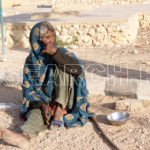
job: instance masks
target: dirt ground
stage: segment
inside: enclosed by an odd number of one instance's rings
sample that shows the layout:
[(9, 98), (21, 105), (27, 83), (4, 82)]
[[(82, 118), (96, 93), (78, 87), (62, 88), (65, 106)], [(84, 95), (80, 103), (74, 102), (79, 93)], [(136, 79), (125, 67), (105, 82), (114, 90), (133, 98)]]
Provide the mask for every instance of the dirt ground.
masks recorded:
[[(130, 112), (130, 118), (126, 124), (121, 126), (114, 126), (110, 125), (106, 118), (108, 114), (115, 111), (112, 103), (121, 99), (128, 99), (123, 97), (112, 97), (97, 95), (88, 95), (88, 99), (91, 105), (91, 111), (95, 112), (98, 123), (108, 137), (122, 150), (150, 150), (150, 119), (149, 115), (150, 111), (150, 105), (146, 107), (146, 110), (141, 110), (137, 113)], [(110, 150), (111, 148), (107, 146), (107, 144), (103, 142), (102, 138), (97, 132), (97, 131), (91, 122), (89, 122), (83, 127), (74, 128), (70, 129), (62, 129), (53, 131), (47, 130), (43, 132), (37, 137), (31, 140), (32, 150), (60, 150), (64, 149), (69, 150), (85, 150), (83, 149), (92, 150)], [(0, 111), (0, 118), (1, 122), (0, 124), (0, 128), (4, 127), (15, 131), (20, 132), (20, 126), (24, 123), (18, 119), (19, 110), (10, 110)], [(12, 88), (0, 87), (0, 102), (13, 102), (16, 104), (21, 104), (22, 99), (21, 92), (16, 89)], [(9, 145), (8, 145), (2, 141), (0, 141), (0, 150), (15, 150), (20, 149)]]
[[(138, 36), (134, 44), (127, 46), (107, 47), (94, 47), (70, 49), (72, 51), (80, 58), (83, 63), (86, 70), (86, 75), (88, 76), (92, 74), (103, 76), (113, 76), (117, 72), (121, 71), (122, 72), (128, 73), (128, 77), (130, 78), (141, 79), (139, 78), (145, 79), (149, 78), (150, 74), (148, 73), (150, 69), (150, 29), (146, 28), (144, 29), (140, 29)], [(91, 104), (91, 110), (95, 112), (98, 123), (111, 140), (122, 150), (150, 150), (150, 110), (148, 105), (145, 110), (141, 110), (137, 113), (130, 113), (131, 117), (129, 121), (125, 125), (121, 126), (113, 126), (108, 123), (106, 116), (110, 113), (115, 111), (113, 107), (113, 102), (121, 99), (128, 99), (121, 97), (111, 97), (99, 95), (89, 95), (88, 99)], [(31, 140), (32, 148), (34, 150), (59, 150), (63, 149), (68, 150), (85, 150), (83, 149), (92, 150), (110, 150), (106, 143), (104, 143), (102, 139), (98, 134), (91, 122), (88, 122), (84, 127), (80, 128), (67, 129), (63, 129), (55, 131), (50, 131), (48, 130), (42, 133), (37, 137)], [(17, 72), (22, 72), (23, 65), (26, 57), (29, 53), (29, 50), (7, 50), (5, 58), (0, 57), (0, 68), (1, 72), (7, 72), (12, 71)], [(10, 110), (4, 111), (0, 110), (0, 128), (2, 127), (9, 128), (18, 132), (20, 132), (20, 126), (24, 123), (18, 119), (19, 110)], [(21, 93), (19, 90), (12, 88), (1, 87), (0, 88), (0, 102), (12, 102), (16, 104), (21, 104), (22, 98)], [(0, 150), (17, 150), (18, 148), (13, 147), (7, 144), (0, 140)], [(140, 72), (140, 66), (142, 67)], [(127, 68), (129, 68), (128, 72), (127, 72)], [(114, 66), (116, 68), (114, 71)], [(93, 64), (89, 66), (89, 64)]]

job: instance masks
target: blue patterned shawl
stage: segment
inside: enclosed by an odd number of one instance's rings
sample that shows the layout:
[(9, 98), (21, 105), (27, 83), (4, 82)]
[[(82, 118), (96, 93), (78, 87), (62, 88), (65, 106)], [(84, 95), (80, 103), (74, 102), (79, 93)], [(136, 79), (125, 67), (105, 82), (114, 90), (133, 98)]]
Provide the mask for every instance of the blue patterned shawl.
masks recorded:
[[(35, 24), (31, 31), (30, 36), (30, 40), (31, 48), (32, 48), (29, 55), (26, 59), (23, 71), (23, 84), (22, 88), (24, 100), (23, 98), (23, 104), (21, 113), (21, 117), (25, 115), (28, 109), (30, 102), (35, 101), (43, 101), (48, 104), (52, 99), (53, 81), (54, 81), (53, 74), (53, 60), (49, 58), (48, 60), (46, 54), (41, 54), (42, 46), (40, 42), (40, 28), (42, 24), (42, 22)], [(74, 102), (72, 110), (64, 116), (64, 121), (66, 126), (69, 127), (82, 126), (86, 124), (88, 120), (88, 116), (92, 114), (88, 114), (89, 103), (87, 101), (87, 95), (86, 82), (84, 70), (82, 69), (82, 73), (78, 79), (75, 79), (75, 84), (74, 88), (75, 90)], [(73, 58), (79, 63), (81, 67), (83, 68), (81, 63), (76, 56), (72, 53), (70, 53)], [(65, 54), (69, 53), (65, 48), (60, 48), (61, 51)]]

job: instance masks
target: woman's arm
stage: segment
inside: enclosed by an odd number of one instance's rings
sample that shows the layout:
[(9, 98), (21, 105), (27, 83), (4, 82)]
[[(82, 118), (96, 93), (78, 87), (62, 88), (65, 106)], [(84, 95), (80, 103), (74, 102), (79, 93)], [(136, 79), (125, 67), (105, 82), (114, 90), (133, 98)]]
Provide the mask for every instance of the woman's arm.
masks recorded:
[(79, 63), (72, 57), (66, 54), (63, 53), (63, 51), (62, 53), (60, 49), (56, 49), (58, 50), (55, 52), (56, 53), (52, 55), (52, 57), (54, 61), (57, 65), (60, 70), (61, 68), (61, 70), (66, 72), (70, 74), (77, 75), (79, 76), (82, 72), (82, 69)]

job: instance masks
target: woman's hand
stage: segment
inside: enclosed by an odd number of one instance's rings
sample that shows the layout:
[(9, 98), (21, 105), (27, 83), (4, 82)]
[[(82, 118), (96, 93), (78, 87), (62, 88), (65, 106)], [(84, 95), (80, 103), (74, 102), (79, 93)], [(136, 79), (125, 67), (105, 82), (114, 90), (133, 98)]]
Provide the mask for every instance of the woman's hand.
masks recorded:
[(47, 48), (43, 50), (42, 53), (51, 54), (49, 55), (54, 55), (56, 53), (57, 49), (54, 45), (50, 44), (47, 44), (46, 47)]
[(44, 119), (45, 124), (49, 125), (50, 117), (47, 115), (51, 115), (51, 108), (48, 106), (50, 105), (42, 104), (41, 107), (42, 114)]

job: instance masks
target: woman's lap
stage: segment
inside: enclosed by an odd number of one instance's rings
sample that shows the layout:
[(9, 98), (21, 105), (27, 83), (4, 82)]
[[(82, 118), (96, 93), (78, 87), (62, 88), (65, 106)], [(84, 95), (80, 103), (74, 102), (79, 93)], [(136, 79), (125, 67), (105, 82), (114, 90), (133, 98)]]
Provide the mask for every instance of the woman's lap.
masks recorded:
[[(63, 108), (66, 108), (71, 109), (73, 105), (74, 89), (74, 80), (72, 76), (72, 75), (65, 73), (59, 69), (56, 71), (55, 69), (54, 76), (55, 86), (54, 84), (56, 98), (55, 101), (61, 104)], [(31, 109), (27, 116), (27, 121), (21, 127), (22, 131), (27, 134), (28, 134), (30, 138), (32, 138), (36, 136), (41, 132), (47, 129), (47, 125), (44, 124), (43, 115), (42, 117), (41, 110), (39, 109), (33, 109), (32, 111)]]

